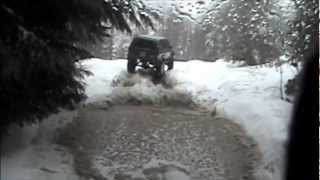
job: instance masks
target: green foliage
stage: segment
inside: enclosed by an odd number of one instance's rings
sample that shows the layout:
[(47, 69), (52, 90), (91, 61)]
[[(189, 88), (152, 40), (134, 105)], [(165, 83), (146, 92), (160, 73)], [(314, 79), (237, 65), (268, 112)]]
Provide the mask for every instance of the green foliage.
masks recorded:
[(94, 43), (108, 36), (108, 30), (113, 29), (117, 29), (123, 31), (131, 32), (130, 23), (131, 22), (138, 26), (145, 24), (152, 27), (152, 17), (156, 17), (151, 10), (141, 10), (146, 7), (139, 0), (71, 0), (64, 1), (54, 0), (4, 0), (0, 2), (0, 19), (3, 25), (0, 29), (0, 107), (2, 115), (1, 120), (1, 127), (5, 127), (12, 123), (22, 124), (38, 121), (52, 113), (58, 112), (60, 108), (67, 108), (71, 109), (85, 98), (83, 77), (89, 74), (76, 60), (92, 57), (90, 53), (81, 48), (82, 44)]

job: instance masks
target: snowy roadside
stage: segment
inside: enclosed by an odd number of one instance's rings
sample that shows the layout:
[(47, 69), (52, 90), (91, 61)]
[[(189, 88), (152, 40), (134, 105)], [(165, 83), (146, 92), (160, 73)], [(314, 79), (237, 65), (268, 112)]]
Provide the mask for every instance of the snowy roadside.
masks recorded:
[[(280, 75), (274, 67), (239, 67), (221, 60), (213, 63), (194, 60), (187, 62), (176, 62), (174, 70), (168, 73), (164, 83), (171, 85), (171, 88), (166, 88), (161, 85), (154, 85), (149, 78), (143, 78), (139, 75), (129, 76), (126, 72), (126, 60), (107, 61), (96, 59), (91, 59), (82, 63), (95, 74), (85, 80), (88, 84), (87, 93), (89, 97), (88, 102), (92, 102), (98, 100), (116, 99), (129, 100), (133, 98), (150, 103), (160, 104), (164, 99), (170, 99), (175, 98), (184, 103), (191, 102), (185, 98), (192, 97), (192, 101), (211, 110), (216, 109), (218, 114), (223, 115), (239, 124), (257, 141), (264, 156), (264, 160), (256, 175), (262, 180), (280, 180), (283, 169), (282, 165), (284, 160), (284, 146), (286, 142), (287, 128), (290, 118), (292, 104), (286, 102), (281, 100), (279, 88), (280, 80)], [(283, 65), (283, 82), (294, 76), (295, 70), (288, 65)], [(189, 96), (182, 96), (186, 94)]]

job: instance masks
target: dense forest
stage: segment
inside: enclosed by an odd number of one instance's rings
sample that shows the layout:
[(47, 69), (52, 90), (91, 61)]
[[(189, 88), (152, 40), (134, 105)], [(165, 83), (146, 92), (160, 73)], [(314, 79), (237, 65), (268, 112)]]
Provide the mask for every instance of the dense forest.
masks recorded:
[[(297, 0), (277, 2), (272, 0), (264, 1), (251, 0), (246, 2), (231, 0), (225, 1), (217, 0), (206, 4), (202, 1), (189, 2), (177, 1), (164, 8), (158, 3), (150, 1), (149, 5), (154, 8), (161, 18), (155, 24), (155, 30), (149, 29), (134, 28), (133, 34), (153, 34), (168, 37), (175, 48), (177, 58), (186, 59), (198, 59), (215, 60), (221, 58), (225, 58), (231, 60), (244, 60), (250, 65), (262, 64), (279, 59), (279, 57), (284, 56), (292, 62), (302, 61), (305, 55), (310, 54), (314, 49), (315, 41), (318, 37), (318, 6), (315, 0), (307, 2)], [(133, 35), (120, 33), (116, 30), (111, 38), (106, 39), (103, 44), (99, 55), (106, 59), (126, 58), (127, 48)], [(111, 56), (109, 52), (114, 52)]]

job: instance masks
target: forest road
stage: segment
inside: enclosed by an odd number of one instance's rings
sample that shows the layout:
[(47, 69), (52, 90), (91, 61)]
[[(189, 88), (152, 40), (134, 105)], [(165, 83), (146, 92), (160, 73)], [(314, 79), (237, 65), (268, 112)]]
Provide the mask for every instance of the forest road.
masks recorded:
[(231, 121), (221, 117), (212, 116), (208, 113), (189, 108), (173, 106), (164, 107), (141, 105), (137, 106), (131, 105), (117, 105), (106, 107), (95, 105), (81, 108), (75, 119), (64, 128), (60, 130), (59, 143), (67, 147), (74, 156), (74, 168), (82, 180), (190, 180), (254, 180), (255, 167), (260, 163), (261, 154), (256, 144), (244, 131), (241, 127)]

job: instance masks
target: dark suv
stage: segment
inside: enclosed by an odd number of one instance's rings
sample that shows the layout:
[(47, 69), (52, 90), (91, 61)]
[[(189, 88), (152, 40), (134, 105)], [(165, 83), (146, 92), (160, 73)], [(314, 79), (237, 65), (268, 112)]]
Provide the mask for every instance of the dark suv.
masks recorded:
[(174, 61), (174, 54), (173, 49), (169, 42), (166, 38), (162, 37), (142, 35), (138, 35), (140, 36), (135, 36), (129, 47), (128, 56), (127, 71), (130, 73), (135, 73), (137, 65), (145, 69), (150, 68), (155, 69), (156, 76), (160, 77), (164, 75), (165, 71), (173, 69)]

